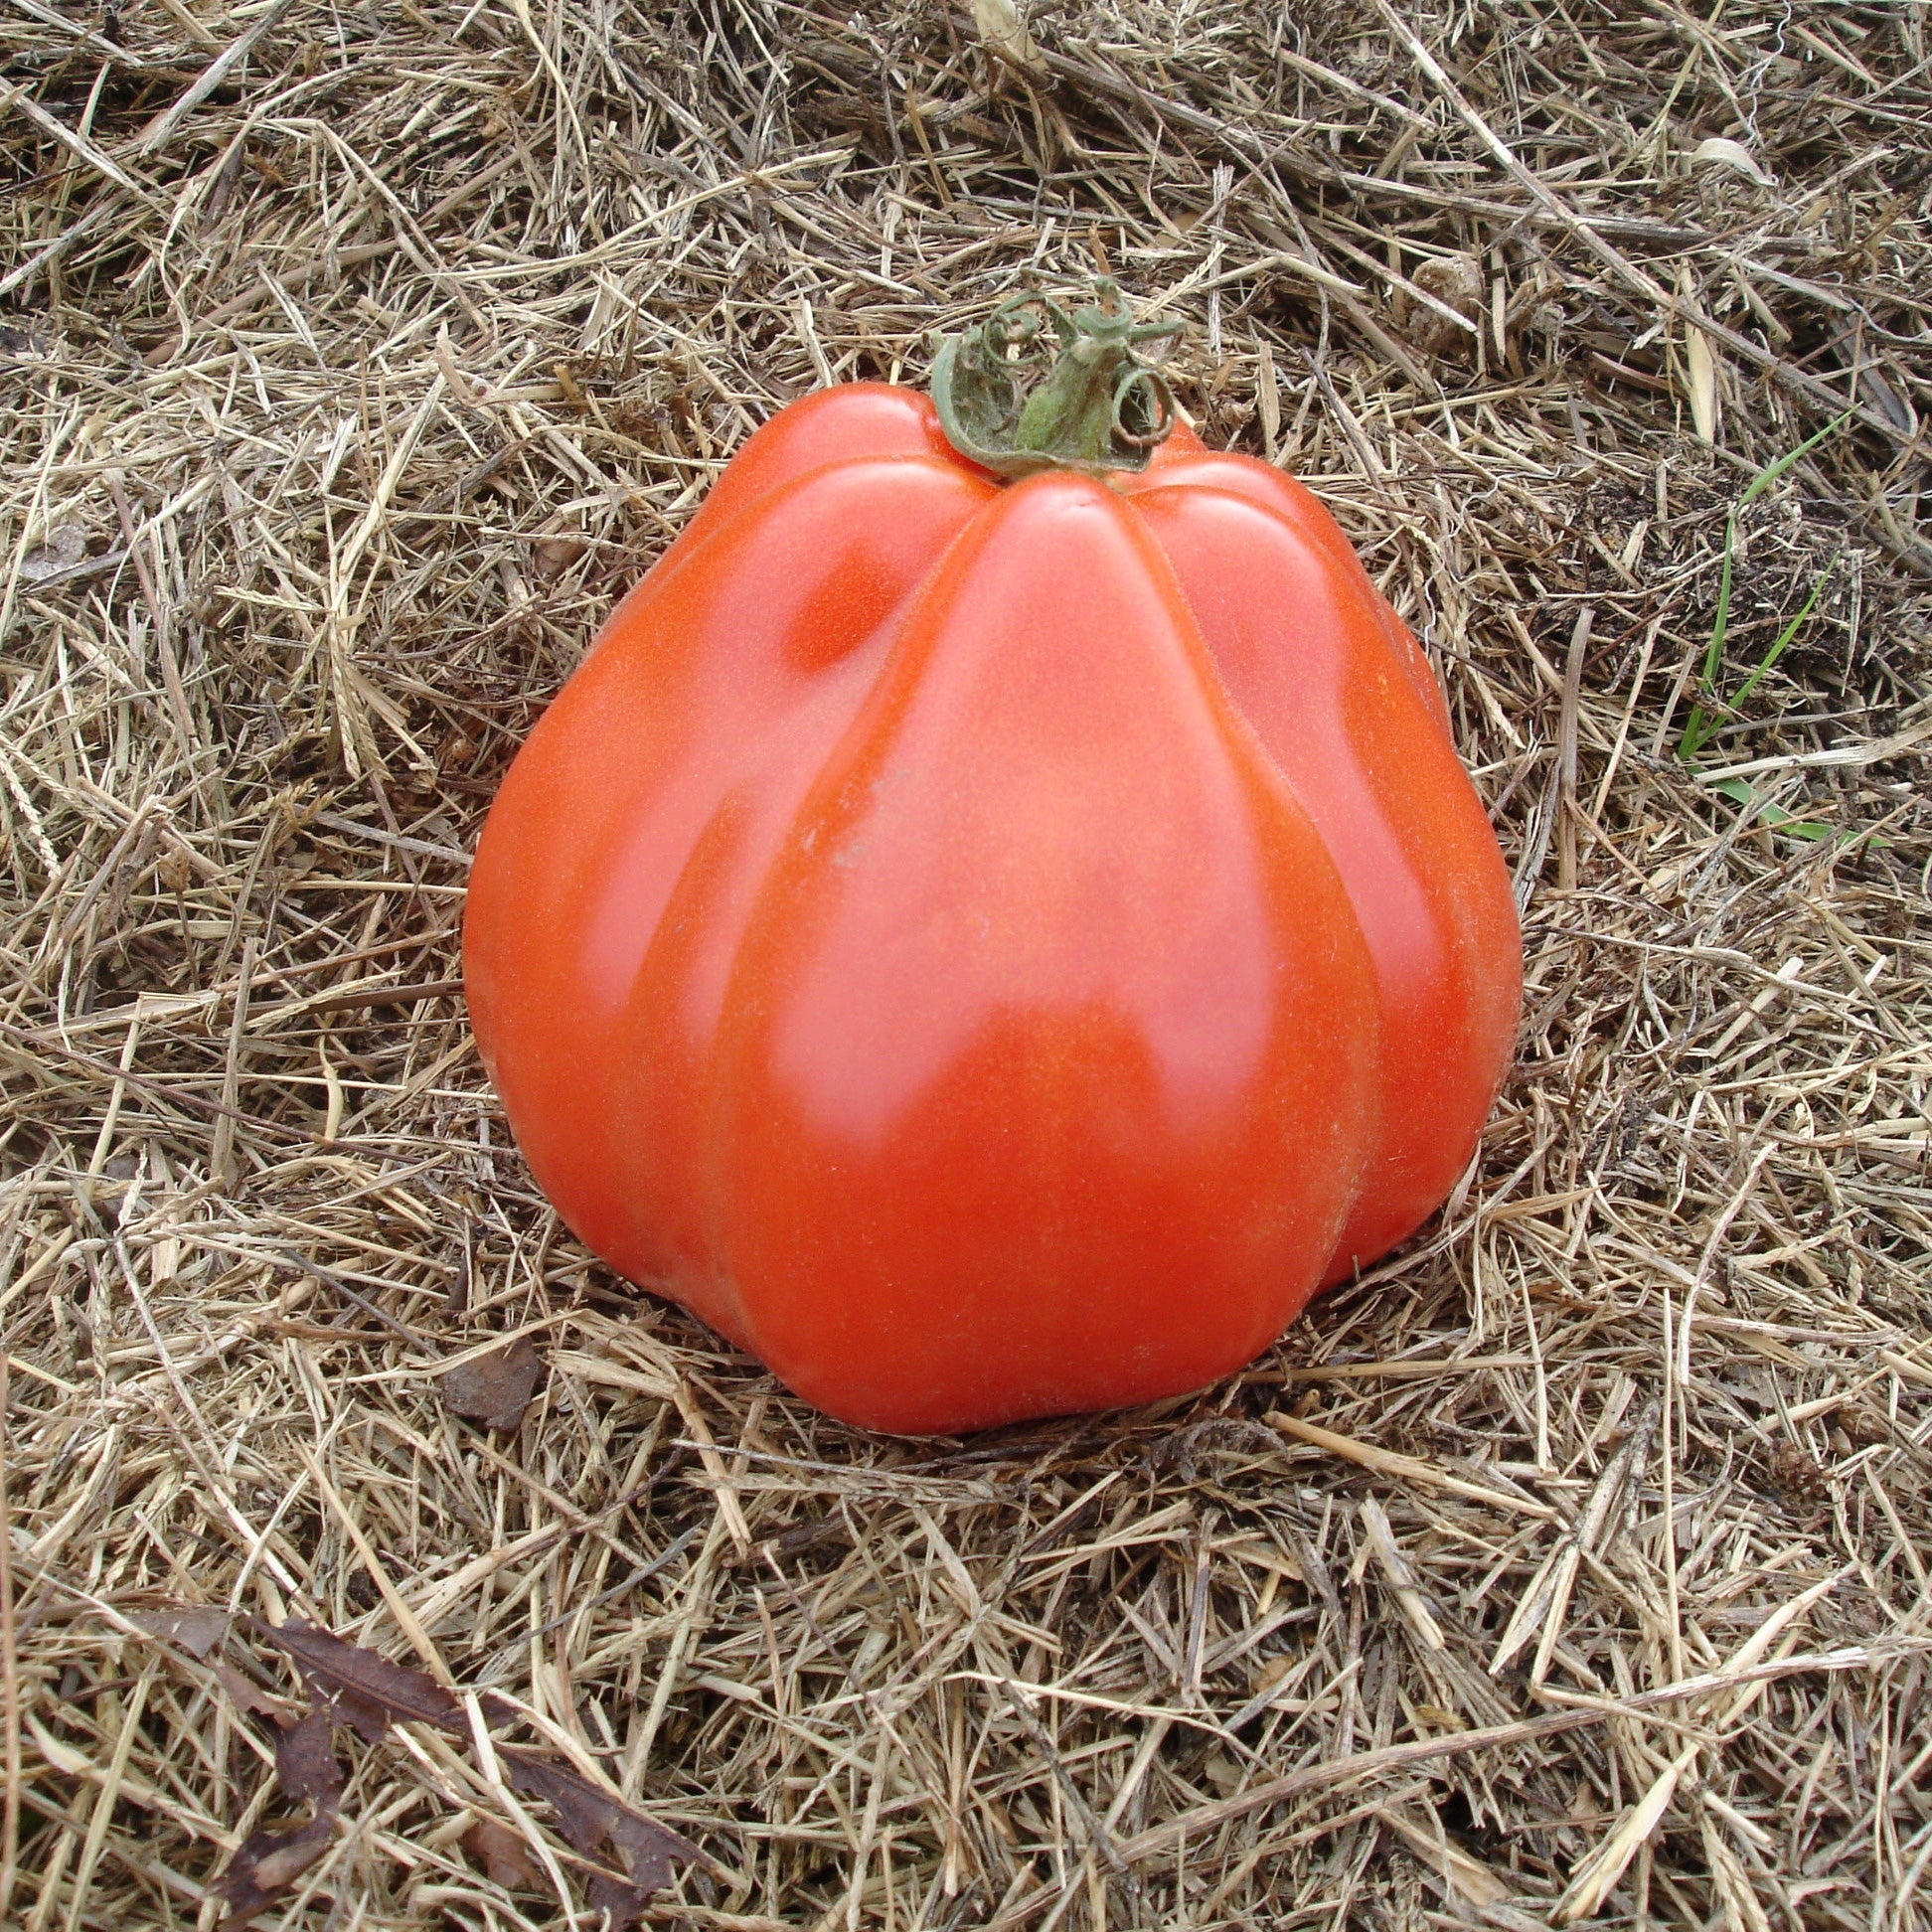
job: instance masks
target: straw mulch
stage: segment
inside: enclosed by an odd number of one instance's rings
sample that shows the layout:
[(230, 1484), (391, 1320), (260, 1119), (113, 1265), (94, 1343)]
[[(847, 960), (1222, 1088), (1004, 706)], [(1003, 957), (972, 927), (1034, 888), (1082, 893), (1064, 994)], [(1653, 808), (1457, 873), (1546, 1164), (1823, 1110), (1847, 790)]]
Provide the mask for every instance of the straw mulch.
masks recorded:
[[(1006, 6), (267, 0), (5, 1), (4, 499), (0, 501), (0, 1322), (6, 1418), (0, 1620), (6, 1788), (0, 1923), (37, 1932), (216, 1925), (236, 1849), (261, 1827), (313, 1828), (256, 1922), (318, 1928), (591, 1926), (590, 1896), (641, 1910), (620, 1852), (548, 1802), (567, 1772), (692, 1842), (646, 1918), (704, 1928), (1560, 1925), (1877, 1928), (1932, 1921), (1927, 1081), (1932, 1062), (1922, 413), (1932, 402), (1932, 72), (1923, 5), (1485, 0), (1042, 7), (1029, 42)], [(924, 373), (931, 342), (1018, 286), (1068, 284), (1103, 264), (1185, 328), (1171, 370), (1203, 432), (1308, 477), (1429, 645), (1525, 901), (1529, 989), (1517, 1071), (1445, 1218), (1235, 1380), (1185, 1401), (956, 1443), (865, 1439), (808, 1411), (701, 1328), (589, 1262), (532, 1189), (475, 1060), (457, 982), (465, 857), (505, 763), (593, 631), (755, 423), (815, 384)], [(305, 1619), (474, 1698), (459, 1719), (337, 1731), (340, 1796), (291, 1732), (301, 1688), (266, 1632)], [(514, 1433), (457, 1416), (439, 1377), (525, 1336), (543, 1376)]]

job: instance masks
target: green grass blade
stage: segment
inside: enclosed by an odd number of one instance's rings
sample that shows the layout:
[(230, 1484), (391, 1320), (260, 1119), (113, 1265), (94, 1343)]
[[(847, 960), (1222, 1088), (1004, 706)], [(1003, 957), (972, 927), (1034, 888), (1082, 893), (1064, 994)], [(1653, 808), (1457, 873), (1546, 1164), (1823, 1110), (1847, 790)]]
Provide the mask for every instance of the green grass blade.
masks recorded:
[(1727, 519), (1716, 608), (1702, 666), (1699, 691), (1678, 744), (1678, 755), (1687, 763), (1693, 762), (1714, 731), (1714, 719), (1719, 712), (1734, 712), (1781, 656), (1818, 600), (1826, 580), (1822, 577), (1803, 608), (1727, 707), (1716, 698), (1716, 681), (1722, 662), (1731, 596), (1737, 514), (1781, 478), (1808, 453), (1847, 425), (1852, 412), (1847, 411), (1761, 470), (1747, 486)]
[(1731, 700), (1732, 710), (1740, 709), (1761, 681), (1777, 663), (1809, 618), (1836, 569), (1835, 558), (1819, 575), (1802, 607), (1786, 626)]
[(1714, 699), (1716, 676), (1721, 666), (1731, 593), (1736, 525), (1735, 512), (1727, 519), (1716, 607), (1699, 681), (1700, 699), (1694, 703), (1679, 742), (1679, 755), (1686, 763), (1692, 762), (1710, 734), (1713, 720), (1702, 699)]
[(1848, 410), (1784, 455), (1776, 459), (1759, 473), (1746, 488), (1739, 501), (1739, 509), (1751, 503), (1813, 449), (1846, 426), (1853, 412)]
[(1718, 781), (1711, 789), (1743, 806), (1754, 809), (1758, 823), (1777, 834), (1807, 842), (1816, 842), (1832, 835), (1833, 828), (1825, 823), (1796, 818), (1775, 804), (1760, 801), (1757, 793), (1744, 779), (1731, 779)]

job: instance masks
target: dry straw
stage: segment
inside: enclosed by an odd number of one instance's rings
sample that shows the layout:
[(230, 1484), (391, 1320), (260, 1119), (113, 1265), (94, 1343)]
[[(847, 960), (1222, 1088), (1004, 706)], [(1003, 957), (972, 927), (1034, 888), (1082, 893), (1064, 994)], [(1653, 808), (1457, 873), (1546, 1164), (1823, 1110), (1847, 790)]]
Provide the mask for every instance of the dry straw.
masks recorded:
[[(1648, 1924), (1865, 1931), (1932, 1920), (1928, 1000), (1924, 484), (1932, 80), (1923, 4), (1537, 0), (1014, 7), (163, 0), (121, 9), (4, 0), (0, 527), (0, 1340), (7, 1433), (0, 1521), (1, 1923), (33, 1932), (214, 1926), (217, 1877), (251, 1831), (308, 1816), (271, 1775), (296, 1682), (245, 1621), (310, 1620), (455, 1689), (470, 1727), (341, 1736), (340, 1814), (260, 1922), (350, 1928), (584, 1925), (596, 1868), (515, 1763), (570, 1767), (701, 1846), (650, 1918), (720, 1928)], [(505, 761), (591, 632), (758, 420), (818, 383), (924, 372), (931, 332), (1102, 263), (1185, 328), (1170, 373), (1204, 432), (1309, 477), (1431, 647), (1526, 906), (1529, 990), (1518, 1070), (1445, 1219), (1237, 1379), (1189, 1401), (955, 1444), (868, 1440), (813, 1416), (712, 1337), (591, 1265), (534, 1195), (471, 1051), (456, 979), (465, 855)], [(489, 1346), (522, 1335), (548, 1367), (519, 1429), (493, 1432)]]

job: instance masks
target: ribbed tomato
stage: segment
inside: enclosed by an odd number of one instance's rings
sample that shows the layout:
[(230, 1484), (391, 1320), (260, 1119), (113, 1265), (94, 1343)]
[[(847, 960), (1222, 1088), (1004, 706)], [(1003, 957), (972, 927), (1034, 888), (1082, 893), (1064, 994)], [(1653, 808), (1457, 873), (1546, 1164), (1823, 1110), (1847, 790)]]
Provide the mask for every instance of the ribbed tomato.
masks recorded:
[(1175, 432), (1137, 475), (1051, 467), (1007, 483), (954, 451), (925, 397), (858, 384), (793, 402), (748, 441), (673, 549), (619, 606), (513, 765), (487, 822), (470, 883), (464, 963), (477, 1040), (525, 1157), (566, 1223), (619, 1273), (680, 1300), (834, 1416), (881, 1430), (934, 1432), (1151, 1399), (1208, 1383), (1268, 1347), (1317, 1289), (1397, 1243), (1438, 1206), (1468, 1160), (1505, 1068), (1520, 999), (1520, 940), (1504, 868), (1426, 662), (1317, 499), (1273, 468)]

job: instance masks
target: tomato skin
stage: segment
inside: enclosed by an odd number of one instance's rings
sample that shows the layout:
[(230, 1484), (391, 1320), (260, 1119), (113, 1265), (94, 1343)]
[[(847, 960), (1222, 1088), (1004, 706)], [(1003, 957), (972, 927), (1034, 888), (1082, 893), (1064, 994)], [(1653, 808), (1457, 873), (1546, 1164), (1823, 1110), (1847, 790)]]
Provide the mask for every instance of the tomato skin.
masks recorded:
[(948, 449), (923, 397), (858, 384), (794, 403), (751, 438), (676, 545), (619, 607), (515, 762), (484, 829), (465, 917), (465, 970), (478, 1043), (532, 1171), (570, 1227), (619, 1272), (678, 1298), (836, 1417), (896, 1433), (953, 1431), (1181, 1393), (1241, 1366), (1276, 1338), (1320, 1284), (1372, 1259), (1432, 1212), (1467, 1162), (1504, 1070), (1520, 998), (1520, 942), (1500, 854), (1454, 751), (1428, 667), (1316, 500), (1261, 463), (1208, 453), (1185, 430), (1132, 480), (1047, 472), (1005, 487)]

